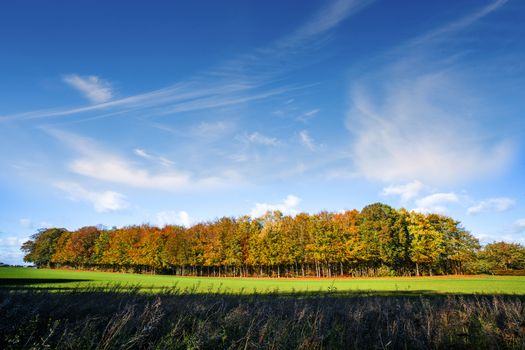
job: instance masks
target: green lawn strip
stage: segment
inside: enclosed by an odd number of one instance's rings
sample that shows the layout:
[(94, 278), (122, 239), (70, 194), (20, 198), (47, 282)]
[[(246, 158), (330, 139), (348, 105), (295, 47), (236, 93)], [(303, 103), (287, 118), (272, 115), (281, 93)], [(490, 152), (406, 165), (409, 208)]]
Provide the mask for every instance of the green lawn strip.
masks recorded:
[(459, 277), (453, 276), (421, 277), (363, 278), (328, 279), (308, 279), (228, 278), (183, 277), (164, 275), (154, 275), (64, 270), (21, 268), (0, 268), (0, 288), (35, 288), (66, 289), (91, 287), (136, 286), (142, 290), (154, 292), (167, 288), (177, 287), (181, 291), (200, 293), (239, 293), (270, 293), (277, 292), (281, 293), (300, 292), (356, 292), (431, 293), (470, 294), (478, 293), (489, 294), (525, 294), (525, 276), (473, 276)]

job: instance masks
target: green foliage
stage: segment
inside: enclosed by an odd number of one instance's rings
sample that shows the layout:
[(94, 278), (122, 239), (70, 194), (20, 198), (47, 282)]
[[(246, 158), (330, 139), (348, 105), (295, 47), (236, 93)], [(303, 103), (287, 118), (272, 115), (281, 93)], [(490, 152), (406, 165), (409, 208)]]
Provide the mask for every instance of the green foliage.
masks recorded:
[(495, 242), (485, 246), (483, 250), (479, 253), (478, 266), (479, 272), (488, 273), (496, 273), (501, 271), (516, 270), (525, 270), (525, 247), (517, 243)]
[(45, 266), (50, 267), (52, 263), (52, 258), (57, 248), (57, 244), (59, 239), (63, 233), (67, 232), (65, 229), (59, 228), (40, 229), (38, 232), (31, 236), (31, 240), (24, 243), (21, 248), (26, 254), (24, 257), (24, 261), (31, 262), (40, 267)]

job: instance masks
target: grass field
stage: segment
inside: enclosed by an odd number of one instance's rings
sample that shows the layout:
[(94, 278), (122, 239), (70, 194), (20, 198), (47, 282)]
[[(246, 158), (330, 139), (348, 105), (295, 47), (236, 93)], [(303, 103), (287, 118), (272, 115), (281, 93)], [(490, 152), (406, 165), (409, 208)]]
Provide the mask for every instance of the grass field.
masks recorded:
[(316, 279), (302, 279), (234, 278), (181, 277), (164, 275), (152, 275), (63, 270), (23, 268), (0, 268), (0, 288), (17, 289), (35, 288), (56, 289), (71, 289), (81, 287), (94, 287), (118, 285), (136, 286), (145, 291), (156, 291), (166, 288), (176, 288), (197, 293), (230, 293), (311, 292), (356, 292), (415, 293), (432, 294), (436, 293), (447, 294), (512, 294), (525, 295), (525, 276), (447, 276), (423, 277), (367, 278)]
[(447, 276), (413, 278), (309, 279), (204, 278), (25, 268), (0, 268), (0, 349), (177, 349), (387, 349), (483, 349), (487, 348), (522, 349), (525, 342), (525, 277), (497, 276)]

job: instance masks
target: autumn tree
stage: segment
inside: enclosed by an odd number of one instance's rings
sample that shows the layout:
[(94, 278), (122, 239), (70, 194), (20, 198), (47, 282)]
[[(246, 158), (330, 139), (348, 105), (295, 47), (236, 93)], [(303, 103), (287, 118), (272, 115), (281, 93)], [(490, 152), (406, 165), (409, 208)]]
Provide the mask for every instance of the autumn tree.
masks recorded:
[(360, 276), (464, 273), (470, 271), (492, 272), (525, 268), (524, 248), (520, 245), (501, 242), (488, 245), (481, 249), (478, 240), (461, 226), (459, 222), (447, 216), (412, 212), (402, 209), (397, 210), (381, 202), (366, 206), (360, 211), (354, 210), (338, 213), (322, 212), (315, 214), (284, 215), (278, 211), (269, 212), (257, 218), (246, 216), (236, 218), (224, 217), (208, 222), (198, 223), (188, 228), (169, 225), (162, 228), (145, 225), (108, 229), (89, 226), (71, 232), (57, 228), (41, 230), (22, 246), (25, 261), (33, 262), (38, 266), (59, 266), (187, 275), (228, 276), (324, 276), (347, 275)]
[(444, 251), (444, 239), (443, 234), (432, 225), (429, 217), (423, 214), (415, 212), (411, 212), (408, 222), (408, 231), (411, 237), (411, 259), (415, 264), (415, 270), (416, 276), (420, 276), (420, 266), (425, 266), (431, 276), (433, 266)]
[(480, 254), (480, 259), (487, 262), (487, 272), (495, 273), (499, 270), (507, 271), (510, 270), (525, 270), (525, 247), (518, 243), (494, 242), (485, 246)]
[(57, 247), (57, 243), (62, 234), (68, 231), (62, 228), (49, 228), (47, 229), (42, 229), (31, 236), (31, 240), (27, 241), (23, 244), (21, 249), (25, 254), (24, 261), (28, 262), (32, 262), (39, 267), (52, 267), (52, 258), (56, 251)]

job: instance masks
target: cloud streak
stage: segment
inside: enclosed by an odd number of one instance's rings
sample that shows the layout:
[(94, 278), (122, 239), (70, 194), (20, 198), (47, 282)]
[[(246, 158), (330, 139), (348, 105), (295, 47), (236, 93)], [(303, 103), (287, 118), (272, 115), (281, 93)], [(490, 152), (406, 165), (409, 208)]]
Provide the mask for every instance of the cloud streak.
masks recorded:
[[(147, 111), (149, 116), (159, 116), (217, 108), (229, 107), (272, 97), (297, 88), (293, 87), (273, 88), (269, 87), (283, 71), (297, 66), (298, 62), (294, 60), (292, 65), (283, 65), (283, 57), (292, 56), (302, 48), (309, 48), (318, 36), (331, 30), (345, 19), (371, 2), (363, 0), (336, 0), (321, 9), (293, 33), (285, 36), (266, 47), (255, 50), (252, 54), (243, 55), (199, 75), (165, 88), (111, 101), (112, 91), (108, 83), (95, 76), (82, 77), (77, 75), (66, 75), (63, 80), (83, 93), (94, 105), (75, 108), (43, 110), (0, 116), (0, 121), (7, 121), (80, 115), (113, 109), (130, 112)], [(108, 117), (116, 114), (108, 113)], [(313, 44), (314, 49), (319, 48)]]
[(309, 134), (308, 131), (304, 130), (303, 130), (299, 132), (299, 137), (302, 144), (304, 146), (310, 150), (310, 151), (314, 151), (315, 149), (315, 145), (313, 140)]
[(408, 45), (411, 46), (426, 44), (437, 39), (442, 38), (453, 33), (470, 26), (484, 17), (499, 9), (506, 4), (509, 0), (496, 0), (486, 6), (475, 11), (455, 21), (453, 21), (443, 26), (429, 32), (410, 41)]
[(93, 103), (103, 103), (108, 101), (112, 98), (113, 94), (112, 89), (109, 83), (96, 76), (89, 76), (83, 77), (75, 74), (71, 74), (63, 77), (64, 82), (71, 86), (82, 93), (87, 99)]
[(135, 150), (134, 148), (134, 153), (138, 156), (142, 158), (156, 162), (166, 167), (170, 167), (170, 166), (174, 165), (174, 162), (162, 156), (158, 156), (151, 154), (140, 148), (136, 148)]

